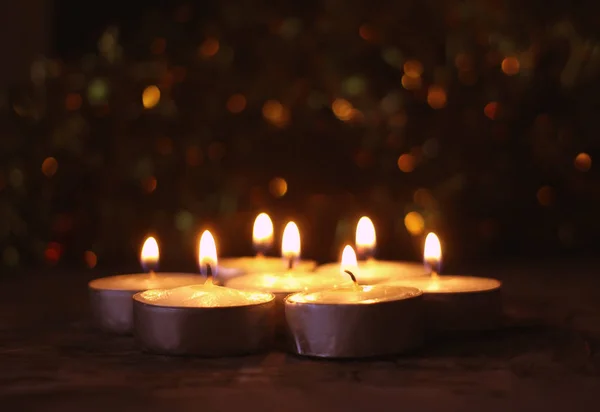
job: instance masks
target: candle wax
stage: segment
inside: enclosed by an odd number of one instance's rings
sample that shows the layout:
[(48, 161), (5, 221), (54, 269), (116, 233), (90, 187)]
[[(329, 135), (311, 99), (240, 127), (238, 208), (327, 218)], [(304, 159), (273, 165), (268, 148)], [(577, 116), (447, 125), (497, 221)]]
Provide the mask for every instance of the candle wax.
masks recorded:
[(274, 293), (281, 293), (316, 290), (327, 289), (350, 284), (350, 280), (345, 278), (340, 274), (334, 276), (327, 274), (318, 274), (314, 272), (292, 271), (284, 273), (249, 274), (232, 279), (226, 283), (226, 286), (237, 289), (251, 289), (271, 292)]
[(298, 293), (288, 297), (288, 301), (292, 303), (331, 304), (369, 304), (400, 300), (406, 299), (421, 295), (421, 291), (415, 288), (410, 287), (383, 285), (351, 285), (353, 286), (309, 293)]
[(172, 289), (160, 289), (148, 290), (138, 295), (138, 300), (143, 303), (151, 305), (170, 307), (209, 308), (242, 306), (259, 304), (268, 302), (274, 299), (272, 294), (263, 292), (251, 291), (242, 291), (225, 287), (217, 286), (210, 283), (203, 285), (192, 285), (179, 287)]
[[(423, 264), (412, 262), (379, 261), (370, 258), (369, 260), (358, 262), (359, 269), (354, 273), (359, 283), (373, 284), (387, 282), (403, 278), (429, 275), (429, 271), (425, 268)], [(340, 268), (340, 263), (331, 263), (317, 267), (315, 272), (339, 272)]]
[(195, 284), (204, 282), (204, 278), (198, 275), (179, 273), (141, 273), (137, 274), (126, 274), (95, 279), (89, 283), (90, 287), (94, 289), (111, 290), (134, 291), (161, 288), (172, 288), (184, 285)]
[[(228, 277), (232, 275), (254, 273), (276, 273), (288, 271), (288, 262), (284, 259), (280, 257), (257, 256), (255, 257), (225, 258), (219, 260), (219, 274)], [(316, 262), (308, 260), (295, 261), (294, 269), (300, 271), (311, 271), (316, 267)]]
[(501, 282), (495, 279), (466, 276), (437, 276), (435, 277), (426, 277), (410, 279), (406, 279), (391, 283), (391, 285), (397, 285), (414, 287), (420, 289), (426, 293), (457, 293), (482, 292), (496, 289), (501, 286)]

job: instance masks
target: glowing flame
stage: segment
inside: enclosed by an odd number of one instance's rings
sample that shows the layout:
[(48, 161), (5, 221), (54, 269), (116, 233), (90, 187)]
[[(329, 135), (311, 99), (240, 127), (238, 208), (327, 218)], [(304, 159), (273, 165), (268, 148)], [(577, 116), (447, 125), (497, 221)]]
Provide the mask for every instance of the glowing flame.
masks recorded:
[(148, 237), (145, 241), (142, 248), (140, 258), (142, 266), (146, 270), (152, 271), (156, 269), (158, 265), (159, 257), (159, 249), (157, 241), (154, 237)]
[(263, 254), (269, 249), (271, 248), (273, 241), (273, 224), (268, 214), (264, 213), (260, 213), (256, 218), (254, 223), (253, 230), (253, 244), (255, 249), (258, 253)]
[(358, 270), (358, 266), (356, 254), (354, 250), (350, 245), (346, 245), (343, 250), (341, 260), (340, 270), (341, 274), (345, 277), (349, 276), (348, 272), (352, 273), (351, 278), (356, 286), (356, 277)]
[(206, 230), (202, 233), (199, 243), (199, 260), (200, 270), (203, 275), (208, 276), (215, 276), (217, 268), (217, 255), (216, 244), (214, 239), (210, 231)]
[(359, 219), (356, 229), (356, 233), (355, 242), (358, 253), (361, 257), (368, 258), (373, 257), (376, 245), (376, 234), (374, 226), (371, 220), (368, 217), (364, 216)]
[(424, 249), (424, 260), (425, 264), (431, 268), (433, 273), (438, 272), (440, 267), (441, 263), (442, 254), (440, 241), (435, 233), (432, 232), (427, 235), (425, 242)]
[(292, 221), (289, 221), (285, 227), (282, 238), (282, 256), (287, 259), (298, 259), (300, 255), (301, 247), (301, 243), (299, 230), (296, 224)]

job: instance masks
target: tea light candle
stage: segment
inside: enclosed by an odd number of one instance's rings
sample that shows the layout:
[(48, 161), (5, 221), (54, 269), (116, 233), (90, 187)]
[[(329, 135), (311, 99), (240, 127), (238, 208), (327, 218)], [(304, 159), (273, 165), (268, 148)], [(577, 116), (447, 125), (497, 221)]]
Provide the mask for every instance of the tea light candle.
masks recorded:
[[(258, 290), (272, 293), (276, 296), (277, 314), (278, 324), (283, 324), (284, 318), (284, 308), (283, 301), (289, 294), (304, 291), (314, 291), (339, 287), (351, 283), (349, 279), (340, 276), (339, 271), (333, 274), (309, 272), (293, 268), (287, 271), (279, 273), (254, 273), (233, 278), (225, 281), (227, 287), (243, 290)], [(294, 222), (290, 222), (286, 227), (282, 240), (282, 250), (288, 261), (288, 266), (293, 266), (293, 262), (300, 256), (301, 244), (299, 230)]]
[[(367, 284), (375, 284), (387, 282), (408, 277), (425, 276), (429, 274), (429, 270), (421, 263), (413, 262), (389, 261), (382, 261), (374, 259), (374, 254), (376, 247), (376, 235), (375, 228), (371, 220), (367, 216), (362, 216), (357, 223), (356, 232), (355, 243), (358, 255), (361, 259), (365, 259), (361, 263), (360, 274), (356, 275), (359, 282)], [(339, 270), (338, 264), (332, 263), (319, 266), (315, 271), (325, 273), (332, 273)]]
[[(253, 245), (257, 255), (253, 257), (245, 257), (221, 259), (219, 269), (219, 281), (227, 282), (227, 280), (240, 275), (252, 273), (270, 273), (285, 272), (288, 268), (289, 262), (281, 258), (265, 256), (273, 246), (273, 224), (267, 213), (260, 213), (255, 220), (253, 228)], [(295, 269), (301, 271), (311, 271), (316, 267), (316, 262), (311, 260), (300, 260), (299, 254), (293, 262)]]
[(414, 348), (423, 341), (422, 294), (420, 290), (410, 287), (382, 285), (360, 285), (357, 281), (360, 270), (357, 266), (354, 250), (349, 245), (343, 250), (341, 270), (352, 279), (352, 284), (345, 287), (314, 292), (303, 292), (290, 295), (285, 301), (285, 313), (287, 325), (292, 341), (292, 350), (299, 355), (333, 358), (357, 358), (398, 354)]
[(415, 287), (421, 289), (424, 294), (425, 308), (429, 324), (434, 331), (483, 330), (496, 328), (501, 324), (502, 316), (502, 306), (500, 292), (502, 283), (496, 279), (467, 276), (438, 276), (442, 253), (440, 241), (434, 233), (429, 233), (426, 238), (424, 250), (424, 259), (427, 265), (433, 268), (430, 276), (412, 279), (404, 279), (389, 284)]
[(217, 274), (217, 253), (214, 239), (208, 230), (202, 234), (199, 244), (199, 260), (201, 272), (208, 277), (204, 285), (191, 285), (168, 289), (156, 289), (138, 293), (134, 297), (135, 336), (137, 341), (144, 350), (162, 354), (181, 355), (188, 354), (204, 356), (223, 356), (238, 355), (256, 352), (265, 348), (272, 339), (274, 330), (273, 312), (275, 295), (259, 291), (242, 291), (214, 285), (211, 278)]
[(141, 263), (144, 268), (151, 269), (149, 273), (127, 274), (101, 278), (93, 280), (88, 284), (92, 314), (96, 324), (104, 331), (122, 334), (132, 332), (133, 322), (132, 296), (141, 291), (153, 288), (169, 288), (201, 282), (201, 278), (197, 275), (181, 273), (157, 273), (153, 271), (157, 268), (159, 257), (159, 249), (157, 241), (152, 237), (148, 237), (144, 243), (141, 252)]

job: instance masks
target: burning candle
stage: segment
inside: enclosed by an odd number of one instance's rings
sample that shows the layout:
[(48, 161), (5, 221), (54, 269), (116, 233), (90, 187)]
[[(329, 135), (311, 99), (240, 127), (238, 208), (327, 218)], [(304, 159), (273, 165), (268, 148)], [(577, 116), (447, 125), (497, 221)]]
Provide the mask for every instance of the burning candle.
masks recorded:
[(159, 260), (159, 248), (155, 237), (148, 237), (142, 246), (140, 259), (142, 267), (149, 272), (136, 274), (126, 274), (101, 278), (93, 280), (88, 284), (90, 295), (91, 308), (94, 319), (98, 326), (103, 330), (116, 333), (128, 333), (132, 331), (133, 322), (132, 297), (135, 293), (154, 288), (171, 288), (201, 282), (200, 277), (194, 274), (176, 273), (155, 273)]
[(355, 358), (396, 354), (414, 348), (421, 342), (423, 337), (422, 306), (422, 292), (412, 287), (381, 285), (361, 285), (358, 280), (362, 269), (358, 268), (355, 253), (351, 246), (346, 246), (343, 251), (340, 271), (342, 276), (350, 278), (352, 282), (344, 287), (313, 292), (302, 292), (290, 295), (285, 301), (285, 313), (287, 325), (293, 339), (292, 349), (295, 353), (308, 356), (340, 358)]
[[(429, 270), (420, 263), (412, 262), (390, 261), (381, 261), (374, 258), (377, 241), (375, 228), (371, 220), (367, 216), (362, 216), (357, 223), (356, 231), (355, 244), (357, 249), (358, 255), (362, 260), (360, 274), (356, 277), (361, 283), (368, 284), (376, 284), (409, 277), (424, 276), (429, 274)], [(338, 270), (337, 263), (332, 263), (319, 266), (316, 270), (318, 272), (334, 272)]]
[(440, 241), (434, 233), (429, 233), (426, 238), (424, 249), (424, 263), (431, 268), (431, 276), (400, 280), (389, 284), (415, 287), (423, 291), (428, 324), (436, 331), (471, 330), (482, 330), (495, 328), (501, 323), (502, 315), (502, 308), (500, 292), (501, 282), (495, 279), (467, 276), (440, 276), (438, 272), (441, 265), (442, 251)]
[[(192, 354), (204, 356), (224, 356), (251, 353), (264, 349), (272, 338), (274, 327), (273, 311), (275, 297), (270, 293), (258, 291), (244, 291), (218, 286), (212, 282), (213, 277), (218, 276), (216, 243), (210, 231), (205, 231), (200, 238), (199, 247), (199, 258), (200, 270), (207, 278), (206, 283), (177, 287), (148, 290), (134, 295), (135, 336), (137, 340), (145, 350), (166, 354)], [(225, 326), (227, 332), (220, 332)]]
[(339, 287), (350, 283), (349, 279), (336, 274), (318, 273), (294, 268), (294, 264), (300, 255), (301, 247), (300, 231), (294, 222), (289, 222), (285, 229), (282, 240), (282, 255), (286, 260), (290, 269), (284, 272), (267, 273), (253, 273), (233, 278), (224, 282), (227, 287), (243, 290), (258, 290), (273, 293), (276, 297), (278, 316), (282, 324), (284, 315), (284, 308), (283, 301), (285, 297), (292, 293), (303, 291), (314, 291)]
[[(246, 257), (222, 259), (219, 267), (220, 273), (220, 279), (224, 282), (234, 277), (245, 274), (254, 273), (271, 273), (284, 272), (288, 269), (289, 261), (281, 258), (265, 256), (273, 247), (273, 239), (274, 235), (273, 224), (267, 213), (260, 213), (255, 220), (253, 228), (253, 245), (257, 255), (253, 257)], [(294, 261), (294, 269), (301, 271), (312, 271), (316, 265), (316, 262), (309, 260), (300, 260), (298, 256)]]

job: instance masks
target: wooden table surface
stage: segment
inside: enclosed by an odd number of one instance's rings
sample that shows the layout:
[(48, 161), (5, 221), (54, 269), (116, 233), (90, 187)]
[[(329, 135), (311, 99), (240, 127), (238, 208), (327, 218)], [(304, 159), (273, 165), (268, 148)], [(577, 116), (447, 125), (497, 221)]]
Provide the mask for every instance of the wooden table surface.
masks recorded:
[(445, 410), (516, 411), (600, 411), (600, 274), (596, 262), (562, 262), (507, 264), (483, 271), (476, 269), (470, 273), (497, 277), (504, 281), (505, 308), (510, 320), (506, 327), (496, 332), (449, 337), (430, 342), (417, 352), (395, 358), (355, 361), (328, 361), (298, 358), (279, 351), (253, 356), (223, 359), (175, 358), (139, 353), (131, 338), (110, 336), (95, 331), (89, 320), (86, 283), (100, 273), (86, 272), (22, 273), (0, 279), (0, 411), (107, 411), (202, 410), (215, 411), (239, 409), (252, 410), (313, 411)]

